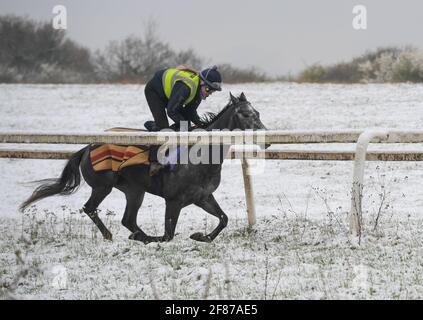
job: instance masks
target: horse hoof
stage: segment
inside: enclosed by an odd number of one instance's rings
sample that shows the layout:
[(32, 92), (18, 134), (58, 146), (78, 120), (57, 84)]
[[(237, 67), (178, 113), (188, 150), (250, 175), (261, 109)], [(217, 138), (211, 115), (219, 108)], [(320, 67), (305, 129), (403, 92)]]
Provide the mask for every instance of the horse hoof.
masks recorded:
[(150, 241), (147, 240), (147, 237), (145, 233), (141, 231), (137, 231), (133, 233), (129, 236), (130, 241), (131, 240), (134, 240), (143, 242), (144, 244), (148, 244)]
[(191, 235), (190, 238), (196, 241), (202, 242), (206, 242), (208, 243), (212, 241), (212, 240), (209, 236), (205, 236), (203, 233), (199, 232), (198, 232)]
[(113, 236), (112, 235), (110, 232), (105, 234), (104, 233), (103, 238), (106, 240), (112, 241)]

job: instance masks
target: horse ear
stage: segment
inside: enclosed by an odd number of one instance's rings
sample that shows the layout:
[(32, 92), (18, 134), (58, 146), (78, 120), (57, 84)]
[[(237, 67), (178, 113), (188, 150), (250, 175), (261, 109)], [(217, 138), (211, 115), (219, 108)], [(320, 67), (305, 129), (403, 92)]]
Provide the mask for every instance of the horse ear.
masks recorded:
[(235, 97), (235, 95), (234, 97), (230, 91), (230, 98), (232, 103), (235, 104), (239, 102), (238, 98)]
[(245, 94), (242, 92), (239, 98), (240, 101), (247, 101)]

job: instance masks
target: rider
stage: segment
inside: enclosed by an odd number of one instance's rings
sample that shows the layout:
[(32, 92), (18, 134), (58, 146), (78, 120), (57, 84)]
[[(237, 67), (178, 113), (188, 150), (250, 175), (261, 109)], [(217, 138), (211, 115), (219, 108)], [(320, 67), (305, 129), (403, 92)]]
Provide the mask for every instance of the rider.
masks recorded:
[[(145, 93), (146, 99), (155, 121), (147, 121), (144, 125), (150, 131), (158, 131), (165, 128), (169, 128), (169, 124), (167, 114), (175, 123), (175, 127), (179, 130), (181, 121), (190, 121), (197, 125), (201, 125), (201, 121), (197, 111), (197, 109), (201, 102), (216, 91), (221, 91), (222, 78), (216, 66), (211, 67), (204, 70), (199, 73), (186, 67), (180, 66), (180, 67), (161, 70), (155, 73), (154, 77), (145, 85)], [(163, 166), (157, 160), (157, 151), (160, 146), (154, 146), (150, 148), (150, 176), (157, 174)]]

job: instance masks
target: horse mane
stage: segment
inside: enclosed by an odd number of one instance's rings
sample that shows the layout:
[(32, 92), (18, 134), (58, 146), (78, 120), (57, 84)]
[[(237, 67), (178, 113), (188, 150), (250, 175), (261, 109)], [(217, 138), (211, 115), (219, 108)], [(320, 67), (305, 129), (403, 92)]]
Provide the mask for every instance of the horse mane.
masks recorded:
[(229, 108), (234, 106), (232, 99), (230, 99), (227, 105), (220, 111), (216, 113), (211, 112), (207, 112), (201, 117), (200, 118), (201, 123), (200, 128), (205, 129), (219, 119)]

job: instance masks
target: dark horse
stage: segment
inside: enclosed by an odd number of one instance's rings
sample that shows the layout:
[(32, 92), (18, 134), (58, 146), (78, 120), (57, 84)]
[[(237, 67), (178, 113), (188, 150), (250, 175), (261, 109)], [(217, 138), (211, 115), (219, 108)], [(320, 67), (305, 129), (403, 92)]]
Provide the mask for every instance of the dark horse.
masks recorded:
[[(88, 146), (73, 154), (58, 179), (49, 179), (39, 186), (27, 200), (20, 207), (22, 211), (32, 203), (43, 198), (57, 194), (66, 195), (73, 193), (80, 184), (80, 168), (84, 179), (92, 189), (91, 196), (82, 209), (89, 216), (99, 229), (105, 239), (112, 239), (112, 235), (103, 223), (97, 213), (98, 206), (112, 190), (115, 187), (124, 193), (127, 201), (122, 224), (132, 232), (130, 239), (138, 240), (145, 243), (163, 241), (170, 241), (174, 237), (176, 225), (182, 208), (194, 204), (219, 219), (219, 224), (210, 234), (194, 233), (190, 237), (195, 240), (205, 242), (211, 242), (227, 224), (228, 218), (218, 204), (213, 195), (220, 183), (222, 164), (229, 145), (214, 145), (207, 148), (220, 148), (220, 158), (212, 164), (178, 164), (170, 171), (167, 167), (157, 175), (150, 178), (148, 165), (135, 165), (124, 168), (117, 173), (110, 170), (95, 172), (90, 161), (90, 147)], [(217, 129), (241, 130), (250, 129), (265, 129), (257, 112), (242, 94), (237, 98), (230, 94), (230, 101), (226, 107), (217, 114), (210, 114), (204, 118), (204, 129), (208, 130)], [(163, 236), (149, 236), (142, 231), (137, 224), (137, 215), (146, 191), (162, 197), (166, 200), (165, 219), (165, 231)]]

